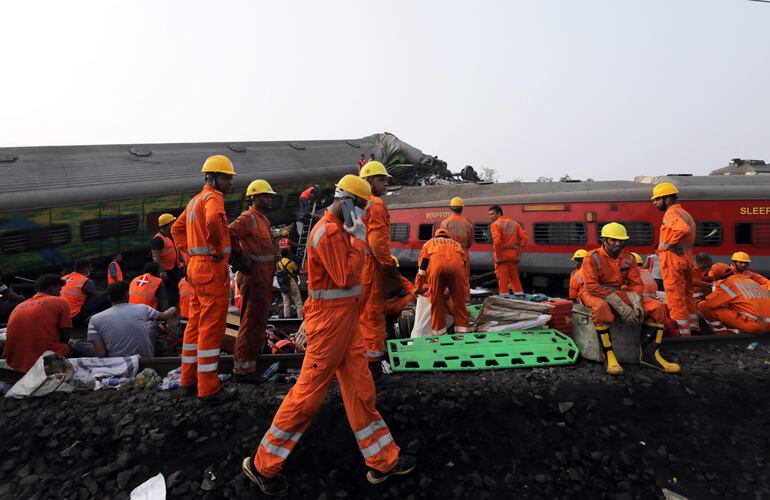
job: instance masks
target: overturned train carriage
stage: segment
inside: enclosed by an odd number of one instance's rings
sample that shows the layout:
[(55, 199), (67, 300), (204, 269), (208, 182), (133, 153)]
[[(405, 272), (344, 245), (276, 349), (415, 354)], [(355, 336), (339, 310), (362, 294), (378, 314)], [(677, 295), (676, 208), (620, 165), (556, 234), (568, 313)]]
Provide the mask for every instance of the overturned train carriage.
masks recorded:
[(352, 140), (123, 145), (0, 148), (0, 168), (4, 181), (0, 187), (0, 275), (56, 268), (82, 257), (95, 258), (109, 257), (116, 253), (146, 250), (150, 240), (157, 230), (157, 217), (164, 212), (179, 214), (189, 199), (202, 188), (202, 175), (199, 171), (206, 157), (215, 154), (226, 154), (233, 160), (237, 172), (233, 192), (225, 197), (225, 208), (231, 221), (245, 208), (243, 193), (248, 183), (256, 178), (267, 179), (279, 194), (268, 216), (275, 225), (295, 220), (299, 195), (309, 184), (318, 183), (322, 188), (322, 201), (331, 200), (335, 182), (344, 174), (357, 172), (356, 164), (361, 155), (373, 153), (386, 164), (410, 163), (427, 176), (447, 165), (386, 133)]
[(658, 182), (669, 181), (677, 185), (683, 205), (696, 219), (697, 231), (694, 252), (708, 252), (717, 261), (727, 262), (734, 251), (746, 251), (752, 256), (752, 269), (770, 275), (770, 176), (685, 176), (639, 177), (632, 181), (473, 184), (396, 188), (385, 198), (390, 211), (393, 252), (402, 264), (415, 265), (419, 250), (440, 222), (449, 215), (448, 200), (457, 195), (465, 200), (464, 215), (474, 223), (474, 243), (470, 251), (471, 266), (476, 271), (492, 269), (492, 249), (487, 208), (500, 204), (506, 215), (520, 222), (529, 236), (529, 244), (522, 256), (520, 270), (541, 287), (555, 285), (574, 268), (569, 258), (578, 248), (593, 249), (600, 245), (599, 237), (603, 224), (614, 221), (624, 224), (629, 232), (628, 248), (643, 255), (651, 253), (657, 245), (662, 216), (650, 201), (652, 186)]

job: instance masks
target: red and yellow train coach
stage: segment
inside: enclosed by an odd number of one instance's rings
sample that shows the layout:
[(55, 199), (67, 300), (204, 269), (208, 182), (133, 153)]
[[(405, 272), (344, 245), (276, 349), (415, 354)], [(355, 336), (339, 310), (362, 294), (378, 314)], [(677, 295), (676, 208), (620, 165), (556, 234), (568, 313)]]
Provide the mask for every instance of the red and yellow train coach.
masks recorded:
[(628, 248), (643, 255), (653, 252), (657, 245), (662, 213), (656, 210), (650, 200), (653, 184), (669, 180), (678, 186), (681, 202), (696, 220), (697, 230), (694, 252), (708, 252), (717, 261), (728, 262), (732, 252), (743, 251), (752, 255), (752, 269), (770, 275), (770, 176), (752, 176), (688, 176), (638, 177), (633, 181), (472, 184), (395, 188), (386, 198), (391, 216), (391, 233), (393, 252), (404, 265), (415, 265), (421, 246), (430, 238), (435, 226), (450, 214), (448, 201), (455, 195), (465, 200), (464, 215), (474, 223), (474, 243), (470, 250), (471, 267), (476, 271), (492, 269), (492, 247), (487, 213), (490, 206), (499, 204), (507, 215), (520, 222), (529, 236), (529, 243), (522, 256), (520, 271), (538, 287), (558, 286), (572, 268), (570, 257), (579, 248), (597, 248), (602, 225), (609, 222), (623, 223), (629, 232)]

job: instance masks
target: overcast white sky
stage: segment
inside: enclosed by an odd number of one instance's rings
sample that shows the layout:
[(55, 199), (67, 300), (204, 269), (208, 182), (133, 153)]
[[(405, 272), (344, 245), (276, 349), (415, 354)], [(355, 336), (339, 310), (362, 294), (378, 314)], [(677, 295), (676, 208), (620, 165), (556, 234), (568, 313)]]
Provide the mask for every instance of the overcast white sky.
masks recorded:
[(770, 4), (741, 0), (659, 0), (379, 1), (75, 1), (8, 0), (0, 4), (0, 146), (119, 143), (344, 139), (388, 131), (427, 153), (440, 156), (456, 172), (466, 164), (496, 168), (504, 180), (570, 173), (575, 178), (630, 179), (636, 174), (707, 173), (736, 157), (770, 160)]

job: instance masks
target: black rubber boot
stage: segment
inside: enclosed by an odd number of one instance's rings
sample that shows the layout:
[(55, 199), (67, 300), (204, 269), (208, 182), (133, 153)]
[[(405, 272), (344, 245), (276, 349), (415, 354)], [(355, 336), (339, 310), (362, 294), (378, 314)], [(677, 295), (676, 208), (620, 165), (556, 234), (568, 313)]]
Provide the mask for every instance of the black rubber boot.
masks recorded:
[(662, 343), (663, 335), (663, 325), (650, 323), (645, 323), (641, 331), (640, 346), (640, 364), (646, 366), (658, 369), (667, 373), (679, 373), (681, 369), (680, 365), (676, 363), (671, 363), (665, 360), (660, 353), (659, 348)]
[(604, 355), (605, 367), (607, 373), (611, 375), (618, 375), (623, 373), (623, 369), (619, 364), (613, 350), (608, 327), (597, 327), (596, 332), (599, 342), (599, 343)]

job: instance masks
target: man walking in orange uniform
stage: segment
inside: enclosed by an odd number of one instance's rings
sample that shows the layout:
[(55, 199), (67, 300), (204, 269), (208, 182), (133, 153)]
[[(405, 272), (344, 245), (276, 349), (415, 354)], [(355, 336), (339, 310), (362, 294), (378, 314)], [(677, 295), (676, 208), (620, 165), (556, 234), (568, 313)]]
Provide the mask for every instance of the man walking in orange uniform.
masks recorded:
[(368, 182), (371, 188), (371, 194), (363, 221), (367, 228), (367, 239), (368, 247), (364, 261), (362, 276), (363, 291), (361, 296), (360, 329), (366, 344), (368, 357), (374, 380), (378, 383), (383, 374), (381, 362), (386, 352), (385, 346), (386, 326), (385, 304), (386, 300), (383, 274), (387, 266), (393, 266), (390, 250), (391, 246), (390, 235), (390, 222), (388, 210), (381, 198), (386, 193), (389, 175), (383, 164), (377, 161), (370, 161), (362, 168), (360, 177)]
[(450, 202), (450, 210), (454, 213), (440, 223), (440, 228), (447, 230), (450, 238), (460, 244), (463, 249), (464, 255), (464, 259), (467, 264), (466, 269), (466, 299), (470, 293), (470, 262), (469, 249), (473, 243), (473, 225), (470, 220), (461, 215), (464, 208), (464, 199), (457, 197), (453, 197)]
[(269, 183), (264, 180), (258, 179), (249, 184), (246, 191), (246, 198), (250, 207), (229, 225), (229, 231), (234, 256), (238, 264), (237, 286), (241, 296), (240, 323), (234, 354), (234, 365), (235, 381), (257, 383), (261, 382), (261, 374), (256, 374), (256, 359), (262, 354), (266, 333), (266, 328), (272, 302), (273, 271), (275, 263), (275, 251), (269, 221), (264, 213), (271, 208), (274, 192)]
[(494, 261), (494, 269), (498, 280), (499, 294), (508, 294), (510, 288), (514, 293), (523, 291), (518, 272), (520, 258), (519, 254), (526, 246), (528, 238), (525, 232), (518, 222), (504, 216), (501, 206), (495, 205), (488, 209), (491, 233), (493, 241)]
[(367, 366), (366, 348), (359, 332), (358, 314), (360, 306), (361, 285), (360, 278), (366, 251), (366, 227), (356, 213), (352, 215), (353, 226), (343, 225), (342, 199), (351, 199), (361, 213), (371, 193), (368, 183), (354, 175), (347, 175), (338, 182), (334, 202), (310, 233), (307, 251), (308, 298), (304, 306), (304, 320), (307, 348), (298, 380), (283, 401), (254, 455), (242, 459), (243, 473), (267, 495), (284, 495), (287, 491), (286, 482), (279, 474), (285, 462), (310, 424), (325, 398), (327, 390), (333, 376), (337, 377), (349, 423), (369, 470), (366, 477), (371, 484), (379, 483), (394, 475), (407, 474), (415, 468), (415, 458), (405, 455), (399, 456), (400, 450), (377, 409), (375, 387)]
[(607, 374), (619, 374), (624, 371), (615, 358), (608, 328), (618, 315), (624, 323), (636, 326), (644, 325), (641, 330), (640, 345), (640, 364), (656, 368), (668, 373), (676, 373), (681, 370), (678, 364), (668, 362), (660, 355), (659, 348), (662, 342), (665, 313), (663, 304), (657, 300), (642, 296), (644, 287), (634, 255), (622, 249), (628, 237), (625, 227), (615, 222), (604, 225), (601, 232), (602, 246), (587, 253), (581, 267), (584, 285), (580, 293), (581, 302), (592, 310), (592, 315), (599, 343), (604, 353)]
[(435, 233), (435, 237), (424, 244), (418, 259), (418, 273), (415, 284), (419, 293), (423, 293), (427, 290), (431, 304), (431, 314), (432, 332), (433, 336), (446, 334), (447, 295), (451, 299), (453, 308), (452, 312), (455, 323), (455, 333), (468, 333), (469, 313), (465, 305), (466, 293), (466, 255), (461, 245), (449, 237), (448, 230), (439, 228)]
[(699, 330), (698, 312), (694, 295), (694, 287), (693, 280), (695, 272), (693, 263), (692, 250), (696, 234), (695, 222), (689, 213), (684, 210), (677, 200), (678, 190), (673, 184), (666, 182), (655, 185), (651, 198), (656, 208), (664, 213), (660, 234), (658, 250), (667, 306), (671, 317), (676, 321), (681, 336), (689, 336), (693, 330)]
[(731, 275), (732, 271), (726, 264), (718, 263), (712, 266), (711, 274), (716, 280), (713, 292), (703, 301), (698, 304), (699, 311), (716, 333), (734, 333), (729, 329), (736, 329), (742, 332), (757, 334), (770, 334), (770, 292), (750, 278), (739, 274)]
[(229, 280), (227, 264), (231, 249), (223, 196), (231, 190), (235, 173), (231, 160), (222, 154), (208, 157), (201, 170), (205, 175), (205, 184), (201, 192), (192, 198), (173, 226), (171, 232), (180, 250), (189, 257), (187, 269), (187, 279), (193, 290), (190, 302), (190, 314), (183, 339), (182, 364), (180, 387), (183, 393), (192, 394), (196, 391), (202, 402), (216, 403), (237, 397), (236, 389), (227, 390), (220, 387), (217, 370), (221, 345), (225, 333), (229, 294)]

